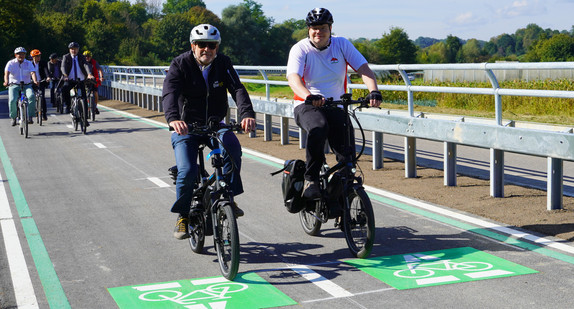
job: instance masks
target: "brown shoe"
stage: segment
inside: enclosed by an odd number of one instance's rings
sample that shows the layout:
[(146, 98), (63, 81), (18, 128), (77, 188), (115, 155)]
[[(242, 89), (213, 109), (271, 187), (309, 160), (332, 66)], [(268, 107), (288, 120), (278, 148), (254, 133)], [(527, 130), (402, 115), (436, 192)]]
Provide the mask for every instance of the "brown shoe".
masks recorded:
[(189, 219), (186, 217), (181, 216), (183, 215), (179, 215), (177, 221), (174, 232), (173, 236), (177, 239), (182, 240), (190, 237), (188, 230)]

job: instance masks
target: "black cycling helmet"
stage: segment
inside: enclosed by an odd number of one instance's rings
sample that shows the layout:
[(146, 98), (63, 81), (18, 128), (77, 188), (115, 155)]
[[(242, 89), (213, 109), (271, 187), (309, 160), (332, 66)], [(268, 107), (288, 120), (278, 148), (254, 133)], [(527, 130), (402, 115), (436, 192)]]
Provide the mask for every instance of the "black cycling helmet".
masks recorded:
[(69, 49), (74, 48), (79, 48), (79, 44), (76, 42), (73, 42), (69, 43), (68, 47)]
[(56, 59), (58, 57), (56, 53), (52, 53), (51, 55), (50, 53), (49, 59)]
[(333, 24), (333, 17), (331, 13), (327, 9), (323, 8), (315, 8), (309, 12), (306, 18), (306, 22), (307, 26), (326, 24), (330, 24), (329, 25)]

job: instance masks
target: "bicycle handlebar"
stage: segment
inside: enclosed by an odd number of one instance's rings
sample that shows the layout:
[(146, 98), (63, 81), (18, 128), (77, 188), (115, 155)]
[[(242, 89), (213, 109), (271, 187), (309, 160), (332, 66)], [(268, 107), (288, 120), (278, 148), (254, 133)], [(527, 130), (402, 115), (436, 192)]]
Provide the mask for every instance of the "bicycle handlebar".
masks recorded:
[[(327, 107), (331, 107), (339, 105), (343, 105), (345, 108), (353, 104), (359, 104), (358, 108), (367, 108), (371, 107), (368, 100), (362, 97), (355, 100), (352, 99), (352, 94), (348, 93), (344, 93), (346, 94), (341, 95), (340, 100), (335, 100), (331, 97), (332, 98), (327, 98), (325, 99), (325, 103), (323, 106)], [(312, 103), (309, 99), (305, 100), (305, 104), (309, 105), (313, 104)]]
[(242, 129), (241, 125), (234, 122), (227, 124), (211, 121), (210, 121), (205, 125), (200, 125), (196, 123), (191, 124), (187, 124), (189, 128), (189, 133), (199, 135), (212, 135), (217, 134), (218, 131), (223, 130), (229, 130), (233, 131), (240, 132)]

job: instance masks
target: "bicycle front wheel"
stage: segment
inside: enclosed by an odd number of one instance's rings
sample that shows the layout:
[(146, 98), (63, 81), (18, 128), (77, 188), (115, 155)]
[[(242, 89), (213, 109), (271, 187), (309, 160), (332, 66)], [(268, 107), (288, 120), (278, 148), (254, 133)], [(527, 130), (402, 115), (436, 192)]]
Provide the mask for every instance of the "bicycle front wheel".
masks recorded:
[(95, 99), (94, 94), (91, 94), (88, 100), (89, 100), (89, 109), (92, 122), (93, 121), (95, 121), (95, 110), (96, 108), (95, 103)]
[(25, 138), (28, 138), (28, 130), (29, 126), (28, 121), (28, 112), (27, 105), (24, 101), (22, 104), (21, 113), (22, 111), (21, 122), (21, 134), (23, 134)]
[(37, 101), (36, 102), (37, 109), (36, 107), (37, 115), (37, 122), (41, 127), (43, 123), (43, 118), (42, 101), (42, 97), (41, 95), (36, 98)]
[(80, 99), (79, 98), (78, 103), (80, 114), (80, 122), (81, 130), (83, 134), (86, 134), (87, 128), (87, 106), (86, 102), (82, 99)]
[(217, 226), (216, 231), (217, 235), (214, 235), (215, 243), (215, 247), (222, 275), (229, 280), (233, 280), (237, 274), (239, 265), (239, 236), (237, 224), (231, 204), (228, 202), (218, 207), (216, 213), (216, 222)]
[(356, 258), (366, 258), (370, 253), (373, 246), (375, 234), (375, 221), (371, 201), (362, 187), (352, 188), (348, 191), (347, 202), (343, 215), (343, 224), (346, 241), (351, 252)]

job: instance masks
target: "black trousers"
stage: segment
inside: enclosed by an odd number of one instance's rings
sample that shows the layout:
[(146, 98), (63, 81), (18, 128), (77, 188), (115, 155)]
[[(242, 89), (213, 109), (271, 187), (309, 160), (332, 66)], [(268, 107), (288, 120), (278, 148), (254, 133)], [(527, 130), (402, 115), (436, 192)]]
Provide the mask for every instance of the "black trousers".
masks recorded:
[[(301, 104), (294, 108), (295, 120), (297, 125), (306, 131), (308, 135), (306, 149), (306, 165), (305, 180), (317, 180), (322, 165), (325, 161), (325, 141), (328, 140), (330, 146), (336, 155), (337, 162), (350, 159), (355, 155), (354, 132), (345, 110), (333, 107), (323, 108), (318, 108), (311, 105)], [(345, 146), (346, 140), (350, 142)]]
[(78, 85), (77, 89), (80, 89), (81, 96), (84, 101), (87, 102), (86, 99), (86, 93), (83, 81), (77, 81), (67, 80), (69, 81), (65, 82), (63, 87), (62, 88), (62, 96), (64, 101), (66, 105), (66, 112), (69, 112), (70, 108), (71, 100), (70, 91), (77, 83)]

